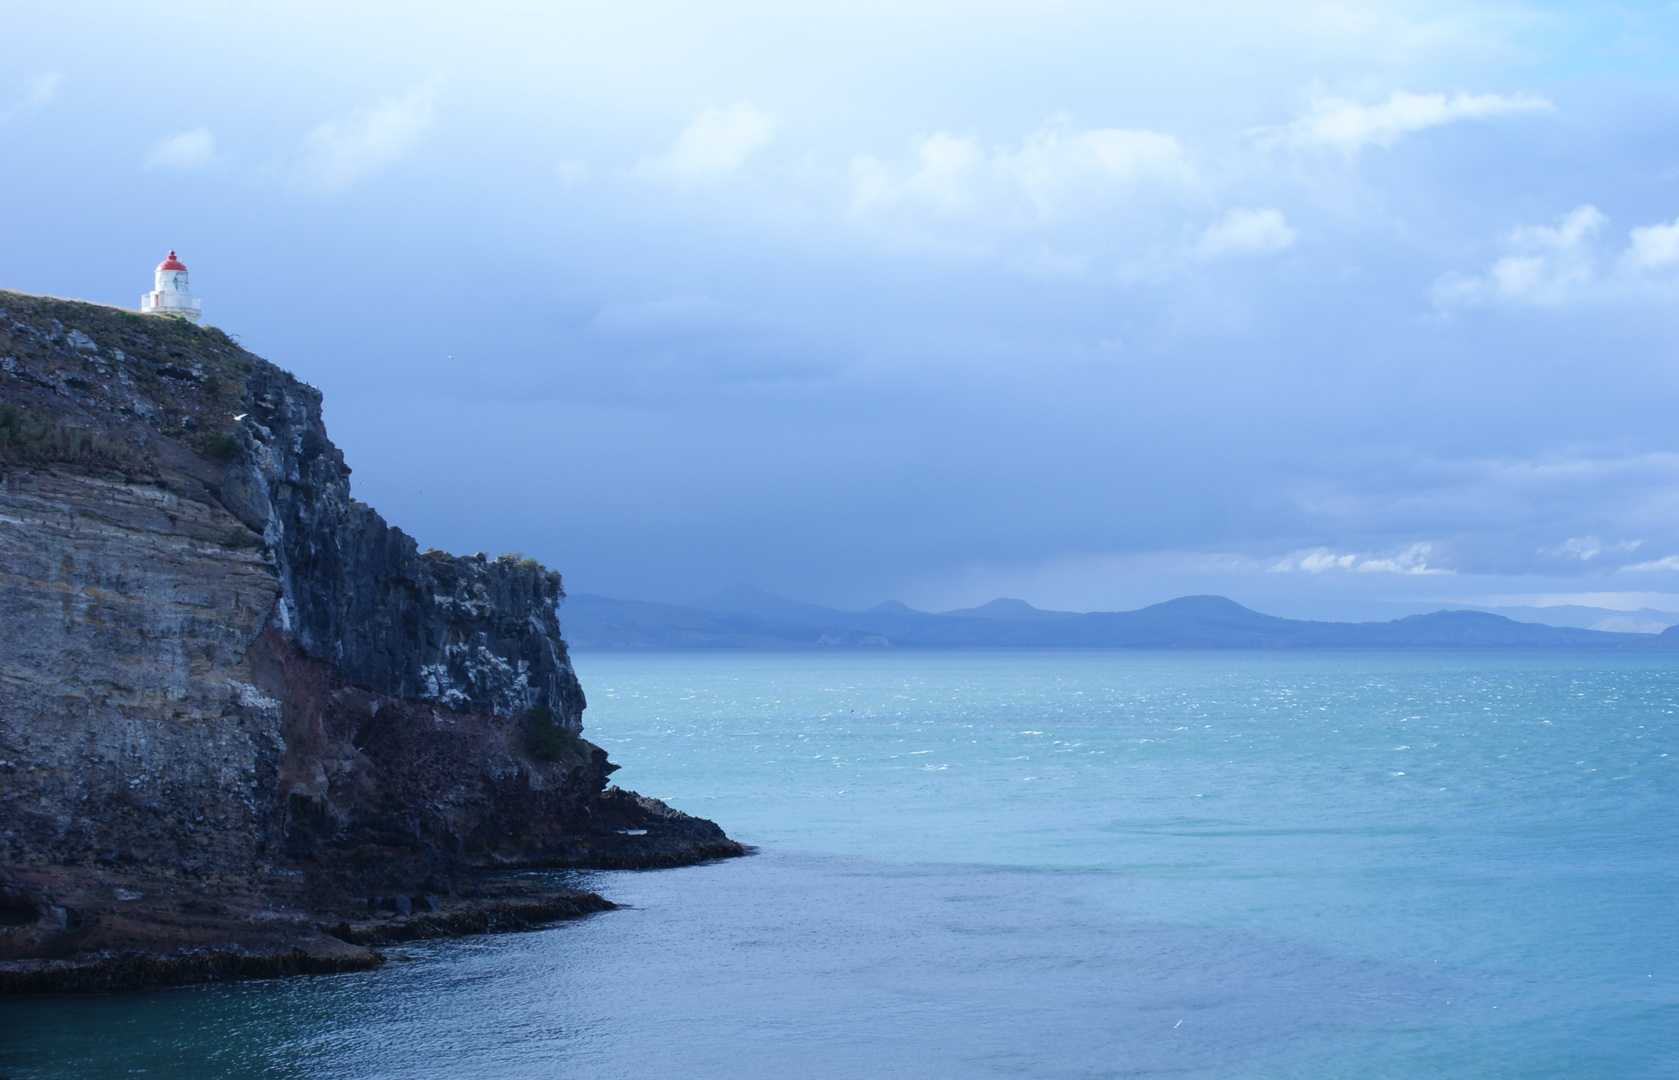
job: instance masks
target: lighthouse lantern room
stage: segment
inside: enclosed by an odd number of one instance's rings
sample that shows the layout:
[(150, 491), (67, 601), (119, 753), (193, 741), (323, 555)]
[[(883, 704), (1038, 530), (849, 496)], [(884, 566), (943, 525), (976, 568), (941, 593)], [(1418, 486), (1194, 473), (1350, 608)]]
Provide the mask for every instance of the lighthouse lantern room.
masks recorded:
[(188, 274), (186, 266), (178, 260), (175, 252), (171, 250), (166, 258), (156, 266), (154, 281), (154, 290), (143, 295), (140, 305), (140, 312), (148, 314), (178, 316), (197, 323), (202, 313), (202, 300), (191, 295), (188, 290)]

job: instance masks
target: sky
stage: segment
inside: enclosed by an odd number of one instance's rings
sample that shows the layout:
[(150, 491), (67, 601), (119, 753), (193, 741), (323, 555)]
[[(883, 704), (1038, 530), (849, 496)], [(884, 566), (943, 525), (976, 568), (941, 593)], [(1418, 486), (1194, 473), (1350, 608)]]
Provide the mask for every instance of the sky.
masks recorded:
[(1210, 591), (1276, 614), (1357, 619), (1421, 604), (1679, 606), (1679, 9), (1658, 4), (921, 2), (800, 4), (204, 2), (15, 5), (0, 66), (0, 287), (135, 306), (163, 252), (178, 250), (209, 321), (325, 392), (328, 429), (354, 468), (354, 493), (427, 546), (531, 554), (562, 571), (569, 591), (681, 603), (744, 582), (801, 600), (858, 608), (890, 598), (938, 611), (1009, 595), (1068, 610), (1120, 609)]

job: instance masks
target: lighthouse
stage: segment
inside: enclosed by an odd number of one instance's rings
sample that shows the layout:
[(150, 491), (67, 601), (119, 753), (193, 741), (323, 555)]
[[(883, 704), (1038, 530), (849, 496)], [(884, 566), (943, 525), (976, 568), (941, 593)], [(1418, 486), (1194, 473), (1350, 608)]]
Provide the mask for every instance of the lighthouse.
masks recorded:
[(142, 296), (139, 311), (148, 314), (178, 316), (196, 323), (202, 315), (202, 300), (189, 294), (187, 269), (171, 249), (166, 259), (157, 265), (154, 278), (154, 290)]

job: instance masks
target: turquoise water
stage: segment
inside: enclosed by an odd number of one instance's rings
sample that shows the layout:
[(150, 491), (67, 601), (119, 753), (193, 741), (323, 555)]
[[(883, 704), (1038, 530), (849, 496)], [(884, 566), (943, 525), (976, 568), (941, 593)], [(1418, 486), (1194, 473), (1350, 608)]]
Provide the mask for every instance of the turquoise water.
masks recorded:
[(714, 819), (762, 851), (752, 858), (669, 872), (576, 876), (629, 908), (536, 933), (405, 947), (405, 960), (376, 973), (105, 997), (0, 1002), (0, 1075), (11, 1077), (178, 1076), (375, 1077), (1671, 1077), (1679, 1074), (1679, 667), (1664, 658), (1433, 654), (837, 653), (580, 655), (576, 662), (590, 696), (589, 735), (625, 764), (618, 781)]

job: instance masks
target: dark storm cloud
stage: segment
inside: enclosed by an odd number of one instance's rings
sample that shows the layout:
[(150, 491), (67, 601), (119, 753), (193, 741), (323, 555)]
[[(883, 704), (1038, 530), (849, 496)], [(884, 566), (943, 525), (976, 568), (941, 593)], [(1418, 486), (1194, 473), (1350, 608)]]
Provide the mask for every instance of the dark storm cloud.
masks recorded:
[(955, 606), (1008, 591), (1066, 607), (1120, 606), (1206, 588), (1277, 605), (1522, 593), (1648, 594), (1679, 589), (1678, 339), (1679, 173), (1673, 14), (1390, 4), (1206, 8), (893, 5), (795, 17), (772, 7), (576, 9), (500, 4), (465, 22), (446, 6), (246, 9), (122, 30), (42, 10), (16, 22), (14, 55), (50, 58), (0, 84), (0, 182), (20, 216), (0, 257), (6, 286), (129, 304), (161, 249), (181, 249), (212, 320), (328, 391), (328, 421), (356, 467), (357, 492), (430, 544), (540, 554), (581, 590), (680, 600), (744, 580), (811, 599)]

